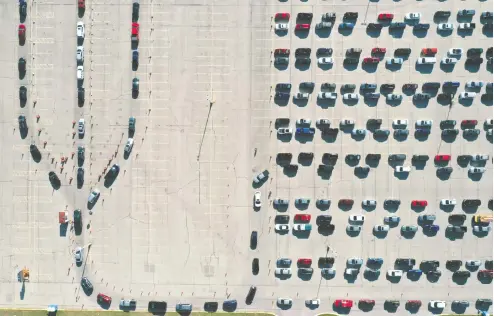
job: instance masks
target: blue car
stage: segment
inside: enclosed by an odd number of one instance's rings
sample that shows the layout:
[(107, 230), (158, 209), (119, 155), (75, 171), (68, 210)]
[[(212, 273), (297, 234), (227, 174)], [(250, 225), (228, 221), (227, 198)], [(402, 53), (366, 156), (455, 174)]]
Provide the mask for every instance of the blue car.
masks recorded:
[(363, 90), (373, 90), (377, 89), (377, 84), (374, 84), (364, 83), (360, 85), (360, 89)]
[(413, 26), (414, 30), (428, 30), (430, 28), (430, 24), (428, 23), (420, 23)]
[(460, 82), (456, 81), (447, 81), (443, 83), (443, 88), (456, 88), (460, 87)]
[(403, 29), (407, 26), (406, 25), (404, 22), (392, 22), (389, 26), (390, 28)]
[(341, 29), (353, 29), (355, 25), (354, 23), (344, 22), (345, 23), (340, 23), (338, 28)]
[(237, 300), (227, 300), (223, 302), (223, 305), (224, 309), (232, 309), (236, 308), (237, 304)]
[(303, 135), (313, 135), (315, 133), (315, 129), (313, 128), (309, 128), (305, 127), (307, 128), (296, 128), (296, 134)]
[(424, 230), (434, 232), (438, 232), (440, 228), (438, 225), (424, 225)]
[(369, 258), (368, 257), (367, 264), (372, 265), (382, 265), (383, 263), (383, 259), (381, 258)]

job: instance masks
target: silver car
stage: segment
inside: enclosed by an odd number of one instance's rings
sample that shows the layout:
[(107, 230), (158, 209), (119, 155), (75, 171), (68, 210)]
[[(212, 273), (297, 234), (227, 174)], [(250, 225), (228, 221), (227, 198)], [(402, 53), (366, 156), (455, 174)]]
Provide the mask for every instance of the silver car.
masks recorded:
[(391, 215), (393, 216), (385, 216), (384, 218), (384, 222), (387, 223), (399, 223), (400, 221), (400, 217), (395, 215)]

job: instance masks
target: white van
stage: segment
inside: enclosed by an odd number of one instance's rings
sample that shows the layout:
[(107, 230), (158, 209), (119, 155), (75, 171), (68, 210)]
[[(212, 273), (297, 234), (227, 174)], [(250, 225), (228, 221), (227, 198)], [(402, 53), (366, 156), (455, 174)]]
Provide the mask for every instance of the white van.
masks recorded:
[(421, 65), (424, 64), (435, 64), (437, 60), (436, 59), (435, 57), (421, 57), (417, 59), (417, 64)]

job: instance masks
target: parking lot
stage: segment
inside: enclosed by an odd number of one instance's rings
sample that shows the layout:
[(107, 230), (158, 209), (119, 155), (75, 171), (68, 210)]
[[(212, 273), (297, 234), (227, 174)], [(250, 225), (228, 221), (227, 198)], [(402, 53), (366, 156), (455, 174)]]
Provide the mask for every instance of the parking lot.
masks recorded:
[[(2, 161), (2, 221), (0, 251), (4, 254), (0, 282), (0, 307), (45, 307), (48, 301), (68, 309), (97, 309), (96, 294), (103, 293), (114, 298), (110, 309), (118, 309), (119, 298), (137, 299), (137, 309), (145, 310), (150, 300), (166, 300), (171, 311), (177, 303), (193, 303), (193, 310), (203, 310), (204, 302), (237, 299), (237, 310), (269, 311), (279, 315), (311, 315), (324, 312), (380, 315), (384, 312), (405, 316), (407, 300), (422, 300), (422, 306), (415, 314), (474, 313), (476, 299), (492, 298), (492, 279), (478, 278), (475, 268), (467, 279), (456, 278), (445, 266), (447, 260), (482, 260), (481, 271), (486, 260), (492, 260), (492, 233), (473, 234), (472, 217), (492, 213), (492, 139), (484, 120), (492, 118), (492, 101), (482, 96), (493, 75), (484, 53), (492, 46), (492, 32), (483, 30), (479, 17), (482, 12), (492, 10), (492, 1), (357, 1), (289, 0), (221, 1), (197, 0), (160, 2), (141, 0), (139, 15), (139, 67), (132, 70), (131, 33), (132, 1), (86, 0), (86, 10), (78, 13), (76, 1), (29, 1), (27, 19), (19, 22), (18, 3), (0, 4), (1, 25), (8, 35), (0, 60), (5, 73), (0, 79), (4, 108), (2, 125), (4, 154)], [(442, 273), (438, 280), (406, 273), (398, 280), (385, 276), (397, 258), (415, 258), (417, 270), (422, 260), (439, 260)], [(451, 105), (436, 100), (441, 91), (425, 91), (433, 97), (425, 102), (413, 100), (413, 93), (402, 93), (403, 84), (416, 83), (420, 93), (424, 82), (460, 81)], [(420, 22), (432, 24), (428, 32), (414, 32), (410, 24), (401, 32), (390, 31), (387, 25), (378, 33), (366, 30), (384, 12), (394, 13), (394, 21), (401, 21), (408, 12), (421, 12)], [(452, 11), (448, 22), (458, 25), (456, 13), (460, 8), (477, 10), (471, 21), (478, 25), (470, 34), (455, 30), (450, 34), (436, 31), (435, 11)], [(355, 120), (354, 127), (340, 129), (336, 137), (323, 137), (320, 127), (310, 136), (295, 135), (296, 119), (327, 120), (337, 129), (342, 119)], [(363, 266), (355, 279), (344, 276), (347, 258), (383, 258), (380, 276), (375, 279), (365, 278)], [(76, 73), (77, 21), (85, 22), (84, 61), (85, 102), (78, 104)], [(470, 164), (457, 163), (458, 155), (490, 155), (480, 176), (469, 175)], [(74, 209), (82, 209), (83, 227), (81, 234), (58, 222), (58, 212), (67, 210), (71, 221)], [(446, 233), (450, 214), (466, 214), (466, 234)], [(430, 68), (415, 65), (423, 48), (437, 48), (437, 63)], [(78, 146), (85, 146), (85, 178), (81, 189), (76, 186)], [(330, 102), (316, 99), (322, 83), (336, 83), (337, 99)], [(397, 48), (411, 48), (411, 53), (398, 68), (384, 65)], [(291, 258), (293, 275), (287, 278), (275, 277), (276, 259)], [(335, 277), (323, 278), (317, 262), (320, 257), (334, 257)], [(293, 232), (295, 214), (311, 214), (312, 231)], [(336, 12), (335, 25), (329, 30), (315, 32), (314, 27), (325, 12)], [(400, 216), (400, 223), (383, 235), (372, 232), (388, 215)], [(478, 68), (465, 64), (468, 48), (483, 48), (483, 62)], [(309, 32), (294, 32), (298, 13), (314, 13)], [(331, 174), (317, 172), (324, 153), (339, 154)], [(291, 99), (303, 81), (316, 83), (306, 102)], [(454, 67), (440, 64), (449, 49), (457, 47), (465, 51)], [(441, 120), (455, 120), (459, 135), (449, 139), (441, 136)], [(381, 128), (392, 131), (387, 138), (374, 137), (366, 121), (381, 118)], [(387, 157), (393, 154), (406, 154), (406, 160), (397, 164), (411, 167), (410, 173), (397, 173)], [(289, 118), (293, 136), (283, 138), (277, 135), (276, 118)], [(331, 66), (318, 66), (316, 49), (324, 47), (333, 49)], [(425, 214), (435, 215), (439, 232), (425, 232), (418, 217)], [(338, 30), (345, 12), (359, 12), (353, 31)], [(377, 84), (378, 102), (365, 100), (359, 86), (363, 83)], [(289, 32), (275, 32), (275, 14), (290, 13)], [(478, 120), (479, 136), (464, 137), (461, 120)], [(409, 136), (394, 138), (393, 120), (408, 119)], [(376, 67), (362, 64), (376, 46), (387, 49)], [(343, 84), (356, 84), (359, 102), (343, 102)], [(404, 95), (401, 103), (385, 102), (388, 92), (378, 89), (383, 84), (396, 84), (393, 93)], [(366, 216), (359, 234), (346, 233), (351, 215)], [(296, 48), (312, 48), (310, 65), (295, 64)], [(348, 48), (362, 48), (358, 65), (344, 65), (345, 53)], [(282, 103), (275, 96), (277, 83), (291, 83), (290, 98)], [(296, 259), (312, 258), (312, 275), (298, 275)], [(291, 49), (287, 68), (275, 64), (275, 49)], [(334, 232), (317, 229), (316, 217), (331, 214)], [(414, 134), (416, 120), (433, 120), (429, 135)], [(277, 158), (278, 153), (291, 153), (296, 172), (284, 169)], [(276, 215), (290, 215), (288, 233), (275, 231)], [(252, 177), (265, 170), (271, 172), (267, 181), (257, 188), (252, 185)], [(88, 297), (81, 289), (80, 280), (84, 275), (94, 284), (94, 293)], [(17, 116), (25, 115), (29, 129), (26, 137), (20, 137)], [(87, 208), (88, 194), (96, 187), (102, 193), (93, 208)], [(30, 268), (31, 280), (23, 286), (16, 276), (23, 267)], [(18, 45), (17, 30), (19, 23), (26, 25), (26, 44)], [(117, 178), (109, 182), (105, 173), (115, 163), (121, 167)], [(56, 171), (62, 186), (55, 190), (48, 179), (48, 171)], [(273, 207), (274, 199), (289, 199), (289, 207), (282, 212)], [(354, 300), (351, 310), (336, 308), (334, 302), (340, 299)], [(392, 211), (383, 207), (385, 199), (400, 199), (401, 205)], [(464, 311), (450, 307), (453, 300), (467, 300), (471, 304)], [(20, 56), (27, 60), (26, 75), (20, 79), (17, 68)], [(402, 225), (416, 225), (420, 227), (413, 236), (399, 232)], [(84, 248), (84, 264), (74, 264), (75, 247)], [(357, 306), (360, 299), (376, 300), (371, 312)], [(473, 80), (485, 83), (481, 90), (464, 89), (465, 83)], [(429, 309), (429, 300), (446, 301), (445, 310)], [(245, 298), (251, 285), (258, 289), (252, 304), (246, 304)], [(457, 96), (464, 91), (477, 91), (475, 98), (466, 102)], [(309, 206), (299, 209), (293, 204), (296, 198), (310, 198)], [(461, 206), (464, 199), (481, 199), (478, 208)], [(129, 158), (123, 155), (128, 137), (135, 139)], [(429, 155), (426, 164), (412, 163), (412, 155)], [(33, 143), (43, 155), (37, 163), (29, 151)], [(435, 155), (452, 155), (449, 163), (435, 164)], [(87, 132), (78, 138), (77, 122), (83, 117)], [(258, 247), (248, 247), (252, 230), (258, 232)], [(132, 97), (132, 79), (139, 78), (139, 96)], [(330, 199), (330, 206), (324, 210), (315, 206), (318, 199)], [(27, 102), (19, 102), (19, 86), (27, 87)], [(362, 155), (357, 165), (344, 160), (347, 154)], [(437, 175), (437, 167), (453, 167), (450, 176)], [(261, 193), (262, 207), (253, 208), (254, 191)], [(321, 299), (318, 308), (307, 308), (305, 299)], [(456, 207), (440, 206), (441, 199), (457, 199)], [(363, 208), (360, 203), (367, 199), (378, 201), (375, 208)], [(292, 298), (291, 306), (277, 306), (277, 298)], [(129, 135), (129, 117), (136, 117), (136, 132)], [(413, 199), (428, 201), (426, 208), (411, 207)], [(366, 129), (365, 137), (352, 137), (353, 128)], [(385, 300), (399, 300), (396, 311), (385, 306)], [(299, 161), (298, 153), (313, 153), (313, 160)], [(378, 163), (369, 163), (366, 154), (381, 154)], [(252, 273), (252, 259), (259, 258), (259, 274)], [(368, 174), (357, 173), (354, 167), (370, 165)], [(340, 199), (353, 199), (352, 207), (339, 206)]]

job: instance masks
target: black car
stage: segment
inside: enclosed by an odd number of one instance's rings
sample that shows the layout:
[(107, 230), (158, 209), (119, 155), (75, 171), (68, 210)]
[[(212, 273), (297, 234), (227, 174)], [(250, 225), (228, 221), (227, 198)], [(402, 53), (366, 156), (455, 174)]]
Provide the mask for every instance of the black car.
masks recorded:
[(489, 47), (486, 52), (486, 56), (487, 58), (491, 58), (493, 55), (493, 47)]
[(344, 64), (357, 64), (359, 63), (359, 59), (357, 58), (345, 58), (344, 60)]
[(290, 122), (290, 119), (288, 118), (276, 118), (275, 123), (275, 127), (286, 126), (288, 126)]
[(414, 31), (415, 30), (428, 30), (430, 28), (430, 24), (428, 23), (420, 23), (413, 26)]
[(87, 277), (82, 277), (81, 280), (81, 286), (86, 293), (91, 293), (94, 289), (92, 284)]
[(449, 269), (456, 269), (460, 268), (463, 264), (462, 260), (447, 260), (446, 263), (446, 267)]
[(84, 169), (85, 168), (79, 167), (77, 171), (77, 179), (78, 185), (82, 185), (84, 181)]
[(137, 22), (139, 18), (139, 3), (135, 2), (134, 2), (132, 6), (132, 22)]
[(403, 22), (392, 22), (391, 24), (390, 22), (389, 28), (392, 29), (404, 29), (406, 26), (407, 25)]
[(320, 257), (318, 260), (318, 265), (330, 265), (334, 264), (335, 259), (332, 257)]
[(395, 88), (395, 84), (382, 84), (381, 87), (381, 89), (390, 90), (396, 89)]
[(20, 17), (25, 18), (27, 15), (27, 3), (23, 1), (18, 1), (20, 2), (19, 7), (19, 13)]
[(78, 146), (78, 159), (81, 164), (84, 162), (85, 156), (85, 148), (82, 146)]
[(290, 218), (289, 215), (276, 215), (275, 218), (275, 222), (278, 223), (288, 223)]
[(356, 87), (356, 85), (354, 84), (343, 84), (341, 87), (342, 90), (347, 90), (345, 91), (349, 90), (354, 91)]
[(362, 49), (360, 48), (350, 48), (346, 50), (346, 55), (360, 55), (362, 53)]
[(49, 178), (50, 182), (57, 184), (61, 183), (60, 182), (60, 179), (58, 177), (55, 172), (51, 171), (49, 173)]
[(480, 56), (483, 52), (483, 48), (471, 48), (467, 50), (467, 57), (471, 57)]
[(138, 68), (139, 62), (139, 54), (138, 50), (133, 50), (132, 53), (132, 66), (133, 70), (136, 70)]
[(292, 157), (292, 154), (290, 153), (278, 153), (277, 156), (277, 160), (280, 161), (291, 161)]
[(476, 136), (480, 134), (480, 129), (464, 129), (463, 132), (463, 136)]
[(401, 203), (401, 201), (396, 199), (386, 199), (384, 202), (384, 206), (392, 206), (396, 207), (400, 205)]
[(339, 129), (337, 128), (324, 128), (326, 129), (322, 129), (321, 132), (322, 135), (330, 135), (334, 136), (338, 134), (339, 133)]
[(323, 224), (324, 223), (330, 224), (332, 220), (332, 216), (330, 215), (319, 215), (316, 219), (316, 224), (319, 225)]
[(348, 161), (358, 161), (356, 162), (360, 161), (361, 157), (361, 155), (357, 154), (349, 154), (344, 158)]
[(456, 120), (442, 120), (440, 123), (440, 128), (444, 129), (447, 128), (453, 128), (456, 124)]
[(416, 263), (416, 260), (412, 258), (399, 258), (395, 260), (395, 265), (400, 266), (404, 266), (404, 265), (413, 267)]
[(286, 171), (295, 172), (298, 170), (298, 165), (293, 164), (289, 164), (285, 166), (284, 167), (284, 168)]
[(470, 277), (471, 273), (470, 271), (464, 270), (462, 271), (456, 271), (453, 273), (453, 277), (464, 278), (466, 278)]
[(324, 174), (324, 172), (328, 173), (333, 171), (334, 167), (335, 166), (329, 165), (320, 164), (318, 167), (318, 172), (323, 172)]
[(433, 278), (439, 278), (441, 275), (442, 274), (440, 270), (430, 270), (428, 271), (427, 271), (426, 275), (428, 276), (426, 277)]
[(429, 160), (429, 156), (427, 155), (413, 155), (412, 160), (417, 161), (427, 161)]
[(258, 258), (254, 258), (252, 262), (252, 271), (254, 275), (257, 275), (259, 272), (259, 260)]
[(449, 11), (436, 11), (434, 15), (435, 18), (449, 18), (451, 16), (451, 12)]
[(148, 304), (148, 312), (155, 314), (165, 314), (167, 309), (167, 303), (163, 301), (150, 301)]
[(441, 133), (442, 136), (455, 136), (459, 134), (459, 130), (457, 129), (444, 129)]
[(25, 86), (21, 86), (19, 89), (19, 97), (20, 101), (25, 102), (27, 99), (27, 88)]
[(25, 116), (21, 115), (18, 117), (19, 129), (23, 131), (24, 131), (28, 129), (26, 120)]
[(18, 63), (18, 68), (19, 72), (25, 72), (26, 70), (26, 61), (23, 57), (19, 58)]
[(327, 82), (321, 84), (321, 90), (334, 90), (336, 88), (336, 84)]
[(296, 61), (294, 62), (301, 64), (310, 64), (311, 62), (311, 58), (309, 57), (297, 57)]
[(295, 51), (295, 56), (307, 56), (311, 54), (311, 48), (297, 48)]
[(440, 93), (437, 97), (438, 101), (445, 102), (451, 102), (453, 99), (454, 94), (453, 96), (453, 94), (445, 93)]
[(378, 126), (376, 125), (381, 125), (382, 123), (382, 119), (368, 119), (367, 124), (367, 125)]
[(79, 87), (78, 90), (78, 101), (82, 103), (83, 101), (84, 103), (85, 97), (85, 89), (83, 87)]
[(460, 163), (467, 163), (471, 160), (472, 156), (470, 155), (460, 155), (457, 157), (457, 161)]
[(402, 87), (403, 90), (413, 90), (413, 91), (417, 89), (418, 88), (418, 84), (414, 84), (408, 83), (410, 84), (404, 84)]
[(290, 93), (282, 92), (276, 92), (274, 98), (277, 99), (281, 99), (279, 100), (283, 99), (286, 100), (290, 98)]
[(383, 25), (379, 23), (370, 23), (367, 25), (367, 29), (372, 30), (381, 30), (383, 27)]
[(423, 260), (420, 265), (425, 268), (429, 270), (434, 270), (440, 267), (440, 265), (439, 261), (435, 260)]
[(426, 82), (422, 85), (422, 89), (425, 90), (429, 89), (431, 90), (435, 90), (440, 88), (441, 87), (441, 83), (439, 82)]
[(311, 21), (313, 17), (313, 13), (298, 13), (297, 16), (297, 20)]
[(135, 93), (139, 92), (139, 79), (137, 78), (133, 78), (132, 83), (132, 92)]
[(278, 83), (275, 88), (277, 90), (291, 90), (292, 85), (289, 83)]
[(411, 54), (411, 49), (409, 48), (397, 48), (396, 50), (395, 48), (394, 55), (400, 56), (407, 55)]
[(480, 206), (481, 204), (481, 200), (477, 199), (466, 199), (462, 201), (462, 206), (473, 207)]
[(436, 172), (439, 174), (451, 174), (453, 172), (453, 168), (451, 167), (441, 167), (437, 168)]
[(322, 162), (331, 162), (335, 163), (336, 162), (338, 158), (338, 154), (326, 153), (324, 153), (322, 157)]
[(358, 12), (346, 12), (343, 17), (343, 19), (357, 19), (358, 17)]
[(325, 55), (332, 55), (333, 53), (333, 49), (331, 48), (318, 48), (316, 52), (317, 57), (318, 56)]
[(402, 161), (406, 159), (406, 154), (390, 154), (388, 158), (389, 161)]
[(204, 305), (204, 310), (208, 312), (216, 312), (218, 308), (218, 303), (216, 302), (205, 302)]
[(299, 84), (299, 88), (302, 89), (313, 90), (315, 86), (315, 83), (313, 82), (302, 82)]
[(479, 64), (483, 63), (483, 58), (479, 57), (474, 57), (470, 58), (467, 58), (465, 63), (468, 64)]
[(250, 239), (250, 242), (251, 248), (255, 249), (257, 246), (257, 231), (252, 231)]
[(366, 166), (359, 166), (355, 167), (355, 172), (360, 173), (368, 173), (370, 171), (370, 167)]
[(299, 159), (304, 159), (302, 160), (308, 159), (312, 159), (314, 157), (314, 153), (310, 152), (303, 152), (299, 153)]
[(255, 286), (251, 286), (248, 293), (246, 298), (246, 302), (247, 304), (251, 304), (255, 296), (257, 289)]
[(75, 209), (73, 213), (74, 219), (74, 224), (77, 228), (77, 226), (82, 227), (82, 213), (80, 209)]
[(112, 177), (116, 177), (118, 174), (120, 170), (120, 168), (118, 164), (114, 164), (110, 169), (108, 172), (108, 175)]
[(366, 159), (369, 160), (380, 160), (381, 158), (381, 154), (367, 154)]
[(416, 100), (428, 100), (432, 97), (428, 94), (421, 93), (417, 93), (413, 95), (413, 99)]

